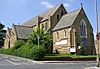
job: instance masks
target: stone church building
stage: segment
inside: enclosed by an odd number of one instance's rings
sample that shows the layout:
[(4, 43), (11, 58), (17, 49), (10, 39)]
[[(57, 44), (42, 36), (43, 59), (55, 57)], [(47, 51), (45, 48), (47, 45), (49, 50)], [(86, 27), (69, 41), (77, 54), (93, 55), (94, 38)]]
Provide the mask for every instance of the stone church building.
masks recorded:
[(14, 25), (13, 23), (12, 28), (8, 28), (7, 31), (5, 40), (4, 45), (3, 47), (6, 48), (12, 48), (14, 45), (15, 41), (21, 39), (27, 41), (29, 34), (39, 25), (40, 27), (44, 27), (45, 30), (51, 32), (53, 36), (53, 47), (52, 45), (53, 51), (58, 51), (60, 53), (66, 53), (77, 52), (77, 49), (81, 46), (82, 46), (86, 49), (86, 53), (89, 54), (93, 54), (95, 50), (94, 45), (94, 38), (93, 29), (90, 22), (89, 21), (84, 11), (83, 7), (80, 8), (74, 11), (68, 13), (64, 7), (63, 4), (59, 4), (61, 5), (56, 5), (55, 7), (51, 8), (50, 9), (35, 17), (34, 17), (31, 19), (20, 25)]

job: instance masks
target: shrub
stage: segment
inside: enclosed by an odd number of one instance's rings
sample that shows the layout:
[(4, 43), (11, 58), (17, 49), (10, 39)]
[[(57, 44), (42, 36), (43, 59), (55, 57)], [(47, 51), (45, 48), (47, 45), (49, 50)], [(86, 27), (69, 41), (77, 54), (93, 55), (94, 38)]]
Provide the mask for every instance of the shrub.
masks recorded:
[(31, 50), (31, 54), (34, 60), (38, 60), (42, 59), (45, 55), (46, 54), (46, 50), (43, 46), (39, 46), (39, 48), (38, 50), (38, 46), (34, 46)]
[(0, 53), (4, 54), (4, 50), (6, 49), (1, 48), (0, 51)]
[(43, 46), (39, 46), (39, 50), (37, 45), (36, 45), (32, 47), (26, 46), (25, 45), (21, 46), (21, 47), (17, 49), (17, 52), (15, 49), (13, 56), (15, 53), (16, 56), (25, 57), (23, 58), (28, 58), (36, 60), (40, 60), (41, 59), (45, 56), (46, 52), (45, 48)]
[(17, 56), (24, 57), (25, 55), (24, 54), (26, 50), (27, 52), (26, 48), (28, 48), (24, 45), (20, 47), (21, 48), (16, 49), (15, 53)]
[(6, 49), (5, 48), (6, 52), (5, 54), (12, 55), (13, 55), (14, 51), (13, 49)]
[(21, 47), (23, 45), (24, 45), (25, 42), (22, 40), (17, 40), (14, 45), (13, 49), (17, 49)]
[(28, 58), (36, 60), (42, 60), (40, 59), (44, 58), (45, 54), (46, 54), (46, 50), (43, 46), (39, 46), (39, 50), (38, 47), (37, 45), (36, 45), (32, 47), (26, 46), (28, 45), (24, 45), (19, 48), (17, 50), (16, 48), (4, 49), (0, 49), (0, 53), (5, 54), (11, 55), (18, 56), (26, 58)]
[(85, 55), (85, 48), (82, 46), (80, 49), (80, 55)]

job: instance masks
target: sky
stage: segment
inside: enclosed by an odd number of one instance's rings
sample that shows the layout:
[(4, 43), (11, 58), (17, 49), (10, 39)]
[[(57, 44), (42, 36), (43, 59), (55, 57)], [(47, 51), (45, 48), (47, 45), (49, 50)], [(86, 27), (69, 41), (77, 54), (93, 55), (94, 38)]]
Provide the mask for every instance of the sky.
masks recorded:
[[(68, 13), (69, 12), (74, 11), (74, 10), (79, 8), (82, 6), (79, 4), (83, 3), (83, 7), (86, 14), (93, 28), (94, 32), (95, 35), (96, 33), (96, 28), (95, 13), (94, 0), (0, 0), (0, 22), (5, 25), (5, 28), (9, 27), (13, 27), (12, 26), (13, 23), (19, 25), (17, 24), (21, 24), (30, 19), (36, 16), (37, 15), (38, 15), (47, 10), (50, 8), (54, 7), (55, 5), (63, 3)], [(97, 0), (98, 8), (99, 17), (98, 15), (99, 18), (99, 26), (100, 26), (100, 0)], [(99, 31), (100, 31), (100, 27), (99, 27)]]

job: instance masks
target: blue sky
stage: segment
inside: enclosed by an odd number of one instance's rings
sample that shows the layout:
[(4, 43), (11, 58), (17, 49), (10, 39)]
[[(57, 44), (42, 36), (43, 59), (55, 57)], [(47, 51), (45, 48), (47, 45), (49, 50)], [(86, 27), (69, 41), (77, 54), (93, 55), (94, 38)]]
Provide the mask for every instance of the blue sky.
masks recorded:
[[(0, 0), (0, 22), (4, 24), (6, 28), (7, 27), (11, 27), (13, 23), (15, 24), (19, 24), (19, 23), (21, 24), (26, 21), (37, 15), (38, 15), (43, 12), (47, 10), (49, 8), (53, 7), (55, 5), (62, 3), (64, 3), (64, 5), (67, 11), (70, 12), (76, 9), (80, 8), (80, 3), (83, 3), (83, 6), (85, 11), (88, 18), (91, 23), (92, 27), (93, 25), (94, 33), (96, 32), (95, 29), (96, 31), (95, 27), (96, 29), (95, 15), (94, 0)], [(100, 0), (96, 0), (98, 1), (98, 11), (100, 12)], [(100, 25), (100, 18), (99, 19), (99, 27)], [(99, 13), (99, 17), (100, 17), (100, 13)], [(99, 30), (100, 32), (100, 27)]]

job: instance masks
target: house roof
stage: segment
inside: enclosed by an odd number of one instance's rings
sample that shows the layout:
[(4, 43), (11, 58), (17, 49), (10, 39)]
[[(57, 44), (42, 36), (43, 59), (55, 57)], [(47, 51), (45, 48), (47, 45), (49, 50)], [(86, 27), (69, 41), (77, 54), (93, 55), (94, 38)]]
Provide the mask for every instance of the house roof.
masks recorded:
[(74, 11), (64, 15), (57, 24), (52, 31), (53, 31), (67, 27), (70, 27), (74, 22), (76, 18), (81, 10), (82, 9), (78, 9)]
[(37, 16), (32, 18), (32, 19), (29, 20), (22, 24), (24, 26), (28, 26), (32, 27), (32, 26), (36, 25), (37, 19), (39, 17), (41, 17), (43, 22), (44, 20), (48, 19), (48, 16), (52, 16), (62, 4), (58, 4), (60, 5), (57, 5), (52, 8), (51, 8), (45, 12), (44, 12)]
[(31, 27), (22, 26), (18, 25), (14, 25), (16, 32), (18, 40), (19, 39), (28, 39), (29, 34), (33, 31), (33, 28)]

